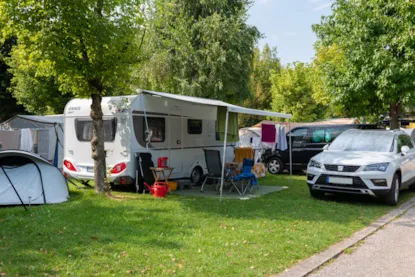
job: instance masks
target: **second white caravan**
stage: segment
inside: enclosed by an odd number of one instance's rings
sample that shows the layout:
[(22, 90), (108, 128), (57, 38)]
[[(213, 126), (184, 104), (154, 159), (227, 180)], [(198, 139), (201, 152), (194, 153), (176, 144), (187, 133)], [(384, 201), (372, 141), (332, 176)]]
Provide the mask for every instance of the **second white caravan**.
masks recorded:
[[(104, 97), (101, 104), (104, 116), (104, 123), (106, 162), (111, 181), (117, 184), (135, 184), (136, 172), (137, 167), (136, 156), (141, 153), (150, 153), (154, 164), (157, 164), (158, 157), (168, 157), (169, 166), (174, 168), (170, 179), (190, 178), (194, 182), (199, 182), (203, 175), (207, 173), (205, 158), (203, 149), (216, 149), (223, 152), (223, 144), (218, 135), (216, 126), (218, 109), (230, 105), (220, 101), (146, 91), (142, 91), (138, 95), (111, 97)], [(92, 120), (90, 116), (91, 99), (73, 99), (66, 105), (64, 113), (65, 119), (64, 171), (71, 177), (82, 180), (92, 180), (94, 176), (94, 162), (91, 156)], [(226, 161), (232, 161), (234, 157), (233, 145), (232, 141), (227, 147)]]

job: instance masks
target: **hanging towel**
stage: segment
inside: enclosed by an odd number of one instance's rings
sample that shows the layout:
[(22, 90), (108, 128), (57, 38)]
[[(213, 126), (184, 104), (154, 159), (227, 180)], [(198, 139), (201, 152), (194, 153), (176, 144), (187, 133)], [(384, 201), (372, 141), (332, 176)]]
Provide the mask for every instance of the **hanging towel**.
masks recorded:
[(2, 150), (10, 150), (10, 149), (14, 150), (19, 149), (20, 133), (20, 131), (12, 131), (0, 130), (0, 141), (2, 145)]
[(27, 151), (32, 151), (34, 143), (33, 142), (32, 134), (30, 129), (22, 129), (21, 131), (20, 150)]
[(271, 143), (275, 144), (276, 140), (276, 129), (275, 124), (262, 124), (262, 142)]
[[(227, 141), (230, 142), (238, 142), (239, 140), (238, 116), (238, 115), (239, 114), (230, 112), (228, 116), (228, 124)], [(227, 108), (225, 107), (218, 107), (217, 112), (217, 131), (219, 135), (220, 141), (224, 141), (224, 137), (226, 124), (226, 114)]]
[(288, 149), (287, 139), (286, 134), (286, 127), (284, 126), (280, 126), (279, 129), (278, 144), (278, 148), (282, 151), (284, 151)]

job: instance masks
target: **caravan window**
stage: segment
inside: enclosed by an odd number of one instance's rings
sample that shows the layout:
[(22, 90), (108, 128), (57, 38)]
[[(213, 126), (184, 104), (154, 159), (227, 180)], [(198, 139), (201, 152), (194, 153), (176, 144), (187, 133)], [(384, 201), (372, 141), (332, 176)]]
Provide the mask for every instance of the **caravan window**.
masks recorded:
[[(75, 119), (75, 123), (76, 135), (78, 140), (81, 141), (91, 141), (93, 136), (93, 127), (92, 120)], [(109, 142), (114, 141), (116, 132), (117, 121), (116, 117), (112, 119), (107, 119), (103, 120), (104, 124), (104, 140), (105, 142)]]
[[(148, 127), (151, 134), (151, 142), (164, 142), (165, 140), (165, 118), (152, 117), (148, 117), (147, 120)], [(145, 121), (144, 121), (143, 128), (143, 138), (145, 142), (146, 140), (146, 126)], [(142, 120), (143, 120), (145, 120), (143, 116)]]
[(188, 134), (202, 134), (202, 120), (188, 119)]

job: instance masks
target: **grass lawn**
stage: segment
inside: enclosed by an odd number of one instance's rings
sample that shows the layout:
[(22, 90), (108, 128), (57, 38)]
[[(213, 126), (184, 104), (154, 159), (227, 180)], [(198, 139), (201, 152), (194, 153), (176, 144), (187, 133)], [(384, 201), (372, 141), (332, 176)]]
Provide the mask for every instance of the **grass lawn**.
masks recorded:
[[(93, 189), (79, 190), (71, 187), (71, 198), (68, 203), (32, 207), (28, 213), (21, 207), (0, 208), (0, 276), (129, 276), (134, 275), (163, 276), (265, 276), (277, 273), (347, 237), (392, 209), (370, 198), (331, 197), (326, 200), (311, 199), (303, 176), (295, 176), (293, 185), (289, 185), (289, 175), (268, 177), (260, 180), (263, 185), (287, 185), (289, 189), (246, 201), (225, 199), (221, 204), (218, 199), (195, 197), (169, 196), (165, 199), (154, 199), (149, 195), (139, 195), (119, 192), (114, 194), (125, 197), (121, 201), (95, 195)], [(415, 194), (405, 191), (401, 195), (403, 203)]]

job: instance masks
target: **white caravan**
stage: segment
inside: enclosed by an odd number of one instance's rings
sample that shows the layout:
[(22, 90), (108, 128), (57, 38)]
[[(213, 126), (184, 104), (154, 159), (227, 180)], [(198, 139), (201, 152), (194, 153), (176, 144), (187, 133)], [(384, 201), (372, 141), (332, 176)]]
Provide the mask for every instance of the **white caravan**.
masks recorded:
[[(168, 157), (168, 165), (174, 169), (170, 178), (174, 179), (189, 178), (194, 182), (198, 182), (207, 171), (204, 153), (203, 149), (216, 149), (223, 152), (223, 142), (218, 139), (216, 126), (218, 107), (233, 106), (221, 101), (146, 91), (142, 91), (137, 95), (112, 97), (103, 97), (101, 104), (104, 116), (104, 124), (106, 159), (106, 165), (110, 172), (110, 180), (117, 184), (134, 184), (137, 166), (136, 157), (137, 153), (150, 153), (155, 166), (159, 157)], [(82, 180), (92, 180), (94, 176), (94, 163), (91, 156), (92, 120), (90, 116), (91, 99), (73, 99), (66, 105), (64, 113), (65, 118), (64, 161), (64, 171), (71, 177)], [(234, 153), (232, 146), (236, 143), (228, 143), (226, 154), (226, 161), (233, 161)]]

